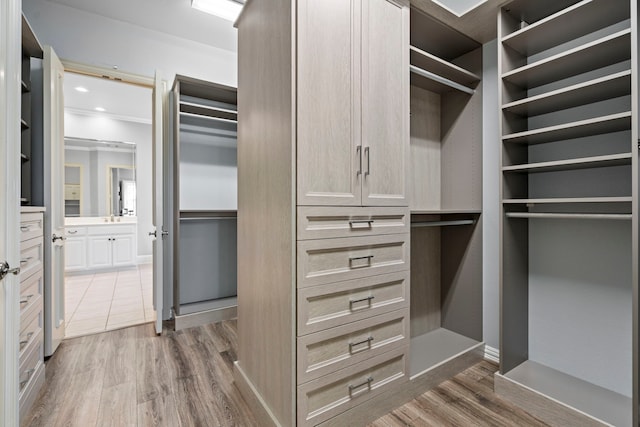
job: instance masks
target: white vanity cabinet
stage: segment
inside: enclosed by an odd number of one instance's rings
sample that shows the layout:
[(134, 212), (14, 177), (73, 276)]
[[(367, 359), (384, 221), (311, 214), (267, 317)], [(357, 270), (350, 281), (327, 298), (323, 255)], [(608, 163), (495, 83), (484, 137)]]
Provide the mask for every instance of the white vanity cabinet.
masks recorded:
[(67, 272), (103, 269), (136, 265), (136, 243), (136, 223), (108, 223), (66, 227), (66, 247), (65, 268)]

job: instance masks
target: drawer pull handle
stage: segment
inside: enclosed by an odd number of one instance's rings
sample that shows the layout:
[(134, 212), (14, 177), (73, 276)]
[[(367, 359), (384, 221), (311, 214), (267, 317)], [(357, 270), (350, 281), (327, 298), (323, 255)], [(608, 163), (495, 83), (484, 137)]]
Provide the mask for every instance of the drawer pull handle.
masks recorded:
[(374, 255), (367, 255), (369, 256), (350, 257), (349, 258), (349, 262), (351, 265), (354, 261), (363, 260), (368, 260), (368, 265), (370, 265), (371, 261), (374, 257)]
[(375, 297), (372, 295), (367, 297), (366, 297), (349, 301), (350, 306), (357, 303), (366, 301), (370, 303)]
[(352, 229), (354, 225), (363, 224), (367, 224), (368, 228), (371, 228), (373, 223), (374, 223), (374, 220), (351, 220), (350, 219), (349, 224)]
[(30, 300), (34, 295), (32, 294), (27, 296), (24, 299), (20, 300), (20, 304), (28, 304)]
[(349, 351), (352, 352), (354, 346), (355, 347), (363, 344), (367, 344), (370, 345), (371, 343), (374, 339), (372, 336), (369, 336), (369, 337), (361, 341), (353, 343), (349, 343)]
[(20, 341), (20, 351), (25, 347), (28, 342), (28, 338), (27, 340)]
[(68, 234), (76, 234), (78, 231), (79, 230), (68, 230)]
[(368, 377), (365, 381), (359, 384), (353, 385), (349, 385), (349, 391), (350, 393), (354, 391), (354, 390), (367, 385), (369, 388), (374, 379), (372, 378), (374, 377)]
[(26, 380), (21, 381), (20, 384), (20, 390), (22, 390), (27, 383), (28, 383), (31, 378), (31, 377), (35, 371), (35, 369), (29, 369), (29, 370), (25, 372), (26, 376), (27, 376)]
[(20, 226), (20, 230), (25, 232), (30, 230), (30, 226), (28, 225), (24, 225), (26, 226)]
[(24, 264), (28, 263), (33, 257), (28, 257), (24, 259), (21, 259), (20, 262), (21, 265)]

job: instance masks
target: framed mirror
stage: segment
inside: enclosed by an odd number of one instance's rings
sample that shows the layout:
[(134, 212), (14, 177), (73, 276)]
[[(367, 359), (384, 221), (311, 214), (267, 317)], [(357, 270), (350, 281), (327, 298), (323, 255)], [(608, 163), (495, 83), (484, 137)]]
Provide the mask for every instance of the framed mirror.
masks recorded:
[(117, 141), (106, 141), (83, 138), (65, 137), (65, 217), (136, 216), (137, 197), (136, 186), (136, 143)]

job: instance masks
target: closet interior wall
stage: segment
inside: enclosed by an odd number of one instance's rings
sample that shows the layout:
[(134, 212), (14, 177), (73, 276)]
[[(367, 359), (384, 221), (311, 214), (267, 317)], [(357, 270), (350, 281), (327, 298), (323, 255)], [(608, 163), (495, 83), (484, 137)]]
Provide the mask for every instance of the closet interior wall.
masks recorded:
[(235, 88), (177, 75), (172, 91), (172, 107), (174, 119), (174, 142), (172, 148), (173, 168), (173, 231), (172, 235), (173, 255), (173, 304), (177, 329), (202, 323), (234, 317), (236, 312), (237, 252), (236, 238), (237, 186), (237, 97)]
[(638, 346), (637, 147), (637, 2), (626, 0), (541, 1), (533, 2), (517, 0), (502, 7), (498, 21), (502, 151), (501, 156), (502, 189), (501, 306), (501, 366), (495, 390), (551, 424), (638, 426)]
[(411, 376), (417, 375), (450, 358), (477, 347), (482, 341), (482, 228), (481, 223), (482, 201), (482, 95), (481, 90), (482, 56), (481, 45), (412, 8), (411, 15), (411, 156), (410, 202), (411, 214)]

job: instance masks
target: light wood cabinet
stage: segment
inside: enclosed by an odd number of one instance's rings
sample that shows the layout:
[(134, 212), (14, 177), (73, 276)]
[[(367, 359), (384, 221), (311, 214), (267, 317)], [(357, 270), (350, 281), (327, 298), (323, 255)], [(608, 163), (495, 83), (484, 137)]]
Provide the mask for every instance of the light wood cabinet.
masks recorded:
[(297, 134), (297, 161), (299, 165), (297, 194), (299, 205), (372, 206), (406, 206), (407, 200), (408, 147), (405, 142), (408, 138), (409, 127), (408, 74), (408, 9), (399, 2), (388, 0), (362, 1), (325, 1), (305, 0), (298, 2)]

